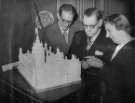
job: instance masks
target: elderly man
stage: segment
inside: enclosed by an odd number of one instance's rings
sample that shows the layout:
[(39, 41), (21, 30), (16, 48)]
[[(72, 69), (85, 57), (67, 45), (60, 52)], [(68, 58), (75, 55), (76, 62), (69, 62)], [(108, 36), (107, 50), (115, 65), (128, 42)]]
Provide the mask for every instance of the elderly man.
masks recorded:
[(48, 26), (43, 28), (40, 33), (40, 36), (43, 42), (45, 42), (50, 46), (51, 46), (54, 52), (56, 52), (57, 48), (61, 49), (59, 50), (65, 53), (63, 54), (66, 55), (67, 55), (67, 53), (72, 42), (72, 38), (74, 34), (74, 32), (80, 29), (80, 25), (78, 25), (76, 21), (77, 19), (77, 13), (74, 7), (70, 4), (63, 4), (59, 9), (57, 16), (57, 20), (54, 21), (54, 24)]

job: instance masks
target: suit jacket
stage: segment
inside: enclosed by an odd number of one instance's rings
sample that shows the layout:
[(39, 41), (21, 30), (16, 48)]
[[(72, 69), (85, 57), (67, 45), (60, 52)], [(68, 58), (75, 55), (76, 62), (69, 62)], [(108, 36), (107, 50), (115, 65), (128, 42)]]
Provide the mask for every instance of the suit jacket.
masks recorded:
[(115, 46), (111, 40), (106, 38), (105, 36), (106, 34), (104, 29), (103, 27), (99, 35), (94, 42), (90, 49), (91, 50), (86, 50), (87, 42), (87, 38), (86, 34), (84, 30), (79, 31), (75, 33), (72, 44), (69, 50), (69, 54), (68, 52), (69, 57), (73, 54), (74, 54), (81, 59), (82, 58), (86, 56), (98, 56), (94, 53), (97, 51), (99, 51), (103, 53), (104, 54), (97, 57), (107, 60), (110, 60), (110, 58), (114, 49)]
[[(133, 40), (128, 43), (120, 50), (116, 56), (111, 62), (106, 64), (101, 72), (102, 72), (102, 76), (103, 78), (111, 89), (112, 91), (112, 95), (110, 97), (111, 99), (109, 100), (116, 100), (116, 98), (122, 99), (122, 101), (127, 101), (123, 103), (129, 103), (129, 101), (134, 100), (135, 103), (135, 100), (135, 69), (135, 40)], [(116, 97), (115, 99), (113, 98)]]
[[(108, 40), (105, 36), (105, 32), (104, 28), (103, 28), (93, 44), (90, 49), (91, 50), (86, 50), (87, 42), (87, 38), (86, 34), (84, 30), (76, 32), (74, 36), (72, 44), (69, 50), (68, 58), (69, 57), (70, 59), (72, 54), (73, 54), (77, 56), (77, 58), (78, 56), (80, 60), (86, 56), (96, 56), (101, 59), (105, 61), (109, 61), (111, 56), (114, 49), (114, 47), (113, 43), (109, 38)], [(89, 83), (93, 81), (96, 82), (94, 81), (99, 78), (95, 78), (95, 76), (91, 75), (91, 73), (95, 73), (94, 74), (98, 72), (99, 70), (99, 68), (89, 68), (91, 69), (83, 70), (82, 68), (82, 72), (81, 75), (83, 80), (88, 82)], [(97, 50), (103, 52), (103, 53), (104, 54), (99, 56), (95, 55), (95, 53)]]
[(59, 48), (60, 50), (61, 51), (65, 54), (63, 55), (67, 55), (67, 53), (72, 42), (72, 39), (74, 35), (74, 32), (80, 30), (80, 24), (77, 22), (74, 23), (69, 30), (68, 39), (69, 40), (68, 43), (68, 45), (65, 40), (64, 35), (62, 35), (60, 29), (58, 25), (58, 22), (53, 23), (55, 24), (49, 26), (45, 28), (41, 31), (40, 32), (40, 37), (42, 41), (47, 43), (48, 45), (52, 47), (53, 51), (56, 52), (56, 49)]
[[(105, 30), (106, 29), (102, 28), (100, 33), (89, 50), (86, 50), (87, 42), (87, 37), (85, 31), (83, 30), (76, 32), (74, 36), (73, 41), (69, 50), (68, 58), (69, 57), (70, 59), (72, 54), (73, 54), (77, 56), (81, 60), (83, 57), (88, 56), (96, 56), (98, 55), (95, 55), (95, 53), (97, 50), (103, 52), (103, 55), (98, 56), (99, 58), (103, 59), (107, 61), (109, 61), (113, 51), (114, 50), (113, 47), (114, 46), (112, 41), (111, 40), (106, 38), (105, 35), (106, 35)], [(99, 86), (98, 84), (100, 83), (100, 79), (99, 79), (98, 75), (94, 75), (98, 73), (99, 69), (97, 68), (91, 68), (86, 70), (82, 69), (81, 73), (82, 83), (83, 85), (79, 92), (80, 92), (80, 96), (79, 97), (81, 101), (82, 102), (80, 103), (88, 101), (90, 102), (92, 101), (89, 101), (90, 97), (90, 95), (94, 93), (95, 96), (95, 93), (98, 94), (97, 96), (101, 93), (97, 92), (99, 90)], [(98, 101), (97, 98), (98, 97), (94, 97), (96, 98), (96, 102)]]

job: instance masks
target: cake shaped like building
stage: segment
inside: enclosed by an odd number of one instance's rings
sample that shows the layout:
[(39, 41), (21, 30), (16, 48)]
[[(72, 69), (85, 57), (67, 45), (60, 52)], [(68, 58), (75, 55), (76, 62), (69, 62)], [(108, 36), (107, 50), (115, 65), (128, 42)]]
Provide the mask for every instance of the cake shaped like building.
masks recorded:
[(36, 39), (34, 43), (33, 42), (32, 52), (28, 51), (25, 53), (23, 53), (21, 48), (20, 47), (19, 54), (19, 61), (18, 70), (22, 75), (28, 82), (36, 91), (40, 91), (44, 90), (48, 88), (55, 87), (74, 82), (80, 81), (81, 79), (80, 74), (81, 76), (81, 65), (79, 60), (74, 56), (73, 55), (71, 59), (66, 59), (68, 58), (64, 57), (63, 53), (59, 51), (59, 49), (58, 48), (56, 53), (51, 52), (51, 46), (48, 50), (47, 45), (47, 44), (44, 45), (40, 42), (38, 34), (38, 30), (37, 28), (35, 29), (36, 35)]

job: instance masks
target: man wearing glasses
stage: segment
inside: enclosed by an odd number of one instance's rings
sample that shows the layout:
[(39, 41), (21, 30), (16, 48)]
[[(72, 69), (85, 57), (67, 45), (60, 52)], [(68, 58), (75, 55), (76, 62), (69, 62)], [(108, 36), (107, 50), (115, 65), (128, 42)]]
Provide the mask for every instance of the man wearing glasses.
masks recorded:
[[(99, 63), (103, 61), (96, 61), (99, 60), (95, 58), (99, 58), (102, 59), (106, 61), (110, 60), (112, 52), (113, 52), (113, 44), (111, 40), (106, 38), (105, 35), (106, 34), (105, 31), (103, 24), (103, 17), (101, 11), (95, 8), (89, 8), (84, 11), (83, 22), (84, 30), (79, 31), (75, 33), (71, 47), (69, 51), (69, 57), (71, 54), (75, 54), (75, 55), (80, 58), (82, 65), (82, 76), (83, 84), (85, 85), (84, 88), (82, 88), (81, 96), (83, 100), (81, 101), (85, 102), (89, 102), (87, 100), (89, 97), (91, 101), (91, 103), (99, 103), (98, 99), (95, 97), (93, 101), (93, 95), (95, 95), (95, 88), (100, 85), (97, 85), (99, 79), (96, 75), (96, 74), (99, 70), (98, 67), (99, 67), (104, 63)], [(88, 63), (90, 59), (93, 65), (89, 66)], [(90, 95), (92, 96), (88, 97), (88, 94)], [(97, 94), (99, 94), (98, 92), (96, 95), (98, 98)]]
[(63, 55), (67, 55), (67, 53), (72, 42), (72, 38), (74, 34), (74, 32), (79, 30), (80, 28), (78, 24), (76, 23), (77, 17), (77, 13), (75, 8), (70, 4), (62, 4), (64, 5), (60, 6), (57, 16), (57, 20), (55, 20), (53, 24), (47, 27), (45, 27), (43, 32), (41, 38), (43, 41), (43, 42), (47, 42), (48, 45), (51, 46), (53, 51), (56, 52), (57, 48), (58, 48), (65, 54)]
[[(103, 19), (102, 12), (99, 10), (95, 8), (89, 8), (84, 11), (83, 22), (83, 24), (84, 30), (77, 31), (74, 36), (73, 39), (73, 41), (69, 51), (69, 57), (72, 54), (74, 54), (82, 60), (90, 58), (88, 57), (90, 56), (94, 56), (99, 57), (106, 60), (110, 60), (111, 55), (113, 51), (114, 50), (112, 46), (114, 46), (112, 41), (111, 40), (106, 38), (105, 35), (106, 34), (105, 29), (103, 25)], [(87, 68), (87, 66), (82, 64), (82, 66), (85, 68)], [(98, 67), (98, 64), (97, 65)]]

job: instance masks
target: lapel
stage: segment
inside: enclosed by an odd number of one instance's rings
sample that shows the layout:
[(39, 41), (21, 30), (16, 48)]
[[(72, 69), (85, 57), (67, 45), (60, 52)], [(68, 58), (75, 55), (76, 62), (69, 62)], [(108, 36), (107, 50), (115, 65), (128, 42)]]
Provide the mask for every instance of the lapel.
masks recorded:
[(95, 51), (99, 49), (100, 47), (101, 42), (102, 44), (101, 40), (102, 41), (104, 34), (103, 36), (102, 29), (100, 33), (92, 45), (89, 51), (90, 56), (91, 55), (95, 55)]
[[(89, 51), (88, 50), (86, 50), (86, 46), (87, 46), (87, 37), (86, 34), (84, 30), (82, 30), (76, 33), (75, 36), (76, 38), (75, 38), (75, 44), (74, 41), (73, 42), (74, 44), (73, 45), (76, 45), (74, 46), (75, 48), (72, 49), (75, 49), (76, 52), (77, 52), (77, 55), (79, 55), (80, 57), (84, 57), (89, 55)], [(76, 49), (75, 49), (76, 48)]]
[(68, 37), (68, 45), (70, 46), (72, 42), (72, 40), (76, 30), (75, 24), (74, 24), (70, 27)]
[(73, 32), (72, 27), (69, 29), (68, 40), (68, 44), (71, 44), (73, 36)]
[[(124, 58), (126, 54), (127, 56), (129, 52), (132, 52), (130, 49), (135, 47), (135, 40), (133, 40), (129, 42), (123, 47), (121, 49), (117, 54), (112, 61), (112, 62), (116, 62), (122, 60), (126, 59)], [(124, 59), (119, 59), (122, 58)]]
[[(62, 44), (66, 44), (66, 41), (65, 41), (64, 35), (63, 36), (59, 26), (58, 23), (55, 24), (54, 29), (55, 29), (55, 32), (52, 33), (50, 33), (53, 34), (51, 38), (55, 38), (55, 41), (56, 43), (60, 43), (61, 42)], [(54, 37), (53, 35), (55, 35)], [(54, 33), (54, 34), (53, 34)]]

